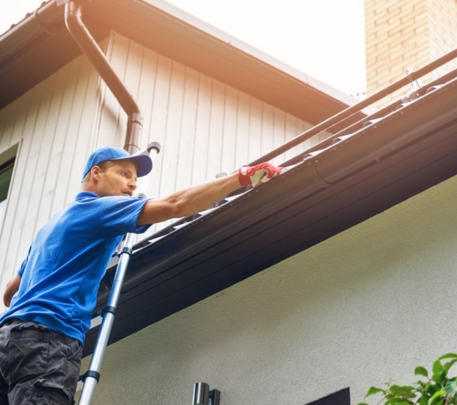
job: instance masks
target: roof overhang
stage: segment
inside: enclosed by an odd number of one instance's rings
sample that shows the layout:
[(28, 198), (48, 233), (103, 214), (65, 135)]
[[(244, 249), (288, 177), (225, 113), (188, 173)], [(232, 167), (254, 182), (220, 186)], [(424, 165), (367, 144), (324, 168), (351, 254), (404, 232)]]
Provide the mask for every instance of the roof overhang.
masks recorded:
[[(207, 24), (162, 1), (120, 0), (96, 0), (85, 3), (84, 19), (98, 40), (106, 36), (111, 29), (162, 54), (232, 86), (311, 123), (316, 123), (346, 107), (351, 101), (348, 97), (312, 78), (300, 73)], [(50, 0), (22, 21), (0, 36), (0, 109), (49, 76), (81, 53), (64, 27), (63, 7), (57, 5), (56, 0)]]
[[(418, 99), (365, 126), (328, 147), (324, 143), (321, 150), (284, 174), (257, 188), (247, 192), (161, 238), (142, 244), (132, 257), (121, 298), (111, 339), (114, 342), (190, 305), (232, 285), (292, 255), (308, 248), (456, 174), (457, 168), (457, 77), (444, 85), (434, 87)], [(88, 333), (85, 354), (92, 350), (97, 327)], [(99, 312), (106, 296), (105, 288), (111, 284), (111, 275), (107, 276), (99, 298)]]

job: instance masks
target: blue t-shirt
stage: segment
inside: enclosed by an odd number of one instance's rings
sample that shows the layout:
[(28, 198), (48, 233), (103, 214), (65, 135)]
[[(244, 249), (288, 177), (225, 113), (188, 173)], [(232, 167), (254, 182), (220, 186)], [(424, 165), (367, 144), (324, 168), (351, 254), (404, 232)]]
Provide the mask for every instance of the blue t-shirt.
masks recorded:
[(138, 218), (147, 200), (136, 197), (120, 196), (109, 196), (101, 197), (91, 192), (82, 192), (77, 195), (75, 200), (63, 213), (52, 220), (40, 230), (30, 247), (28, 255), (18, 271), (22, 278), (18, 293), (13, 297), (10, 308), (0, 317), (0, 324), (8, 319), (13, 318), (36, 322), (65, 335), (83, 342), (90, 325), (91, 316), (96, 304), (98, 289), (112, 255), (126, 233), (143, 233), (149, 226), (137, 226)]

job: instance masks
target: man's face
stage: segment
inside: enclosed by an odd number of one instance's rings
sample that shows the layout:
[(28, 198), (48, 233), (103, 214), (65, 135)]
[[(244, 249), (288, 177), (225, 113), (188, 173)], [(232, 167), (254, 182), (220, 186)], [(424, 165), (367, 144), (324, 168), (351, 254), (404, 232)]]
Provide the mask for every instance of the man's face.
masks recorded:
[(101, 196), (127, 195), (131, 196), (136, 188), (137, 176), (137, 170), (135, 164), (128, 160), (124, 160), (120, 161), (111, 161), (101, 165), (101, 167), (94, 167), (94, 174), (96, 181), (96, 193)]

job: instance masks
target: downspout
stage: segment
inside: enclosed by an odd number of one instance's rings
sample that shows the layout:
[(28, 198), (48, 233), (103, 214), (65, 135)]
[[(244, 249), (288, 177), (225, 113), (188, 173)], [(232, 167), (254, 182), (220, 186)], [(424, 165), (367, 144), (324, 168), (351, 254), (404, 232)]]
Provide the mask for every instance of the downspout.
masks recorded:
[(140, 139), (142, 128), (142, 117), (137, 103), (114, 71), (105, 55), (87, 28), (82, 20), (82, 6), (73, 0), (65, 1), (65, 23), (69, 32), (82, 51), (88, 58), (99, 74), (105, 82), (120, 104), (122, 108), (128, 117), (127, 131), (125, 140), (124, 149), (131, 153), (139, 152), (141, 148)]

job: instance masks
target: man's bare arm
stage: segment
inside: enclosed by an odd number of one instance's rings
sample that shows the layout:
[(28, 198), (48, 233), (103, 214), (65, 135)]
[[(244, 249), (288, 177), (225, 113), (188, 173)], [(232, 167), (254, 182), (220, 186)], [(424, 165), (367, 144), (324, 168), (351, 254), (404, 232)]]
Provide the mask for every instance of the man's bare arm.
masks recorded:
[(21, 279), (22, 278), (18, 275), (17, 274), (14, 278), (7, 283), (3, 297), (3, 302), (5, 306), (9, 307), (13, 296), (18, 290), (20, 285)]
[(186, 217), (211, 207), (215, 203), (219, 201), (240, 187), (239, 176), (237, 173), (200, 185), (194, 186), (184, 190), (175, 193), (163, 199), (153, 200), (148, 201), (140, 215), (138, 223), (140, 225), (150, 224), (164, 221), (173, 218)]

